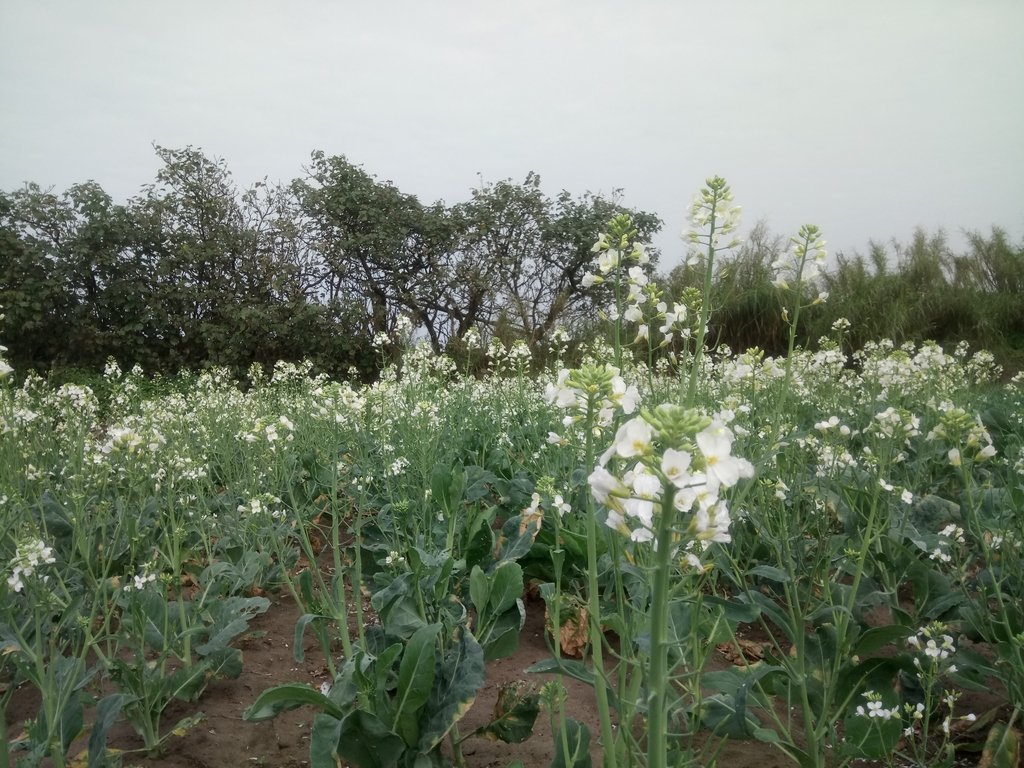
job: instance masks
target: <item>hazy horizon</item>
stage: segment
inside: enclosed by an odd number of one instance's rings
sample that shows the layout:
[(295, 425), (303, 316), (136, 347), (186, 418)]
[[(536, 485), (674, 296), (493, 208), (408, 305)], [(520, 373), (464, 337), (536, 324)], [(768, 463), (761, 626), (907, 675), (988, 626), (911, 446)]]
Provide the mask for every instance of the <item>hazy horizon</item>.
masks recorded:
[(955, 246), (961, 230), (1005, 229), (1016, 243), (1024, 236), (1024, 208), (1016, 181), (1024, 176), (1024, 102), (1013, 96), (1024, 74), (1024, 49), (1015, 38), (1024, 24), (1024, 4), (1006, 0), (968, 4), (941, 0), (843, 5), (808, 2), (638, 3), (622, 10), (610, 2), (521, 3), (513, 10), (469, 2), (397, 3), (367, 7), (346, 2), (244, 3), (229, 1), (212, 6), (186, 1), (172, 10), (145, 5), (55, 3), (3, 5), (0, 132), (0, 188), (10, 191), (29, 181), (60, 191), (91, 178), (122, 202), (153, 180), (159, 165), (152, 143), (178, 149), (190, 144), (225, 160), (240, 188), (262, 179), (290, 182), (315, 150), (341, 155), (425, 202), (466, 200), (479, 181), (522, 180), (530, 170), (540, 174), (547, 194), (624, 191), (623, 203), (658, 214), (666, 223), (657, 241), (667, 266), (679, 261), (689, 200), (709, 175), (725, 176), (744, 210), (744, 232), (763, 217), (773, 232), (787, 236), (805, 222), (820, 225), (832, 251), (866, 252), (869, 239), (908, 241), (915, 228), (944, 229)]

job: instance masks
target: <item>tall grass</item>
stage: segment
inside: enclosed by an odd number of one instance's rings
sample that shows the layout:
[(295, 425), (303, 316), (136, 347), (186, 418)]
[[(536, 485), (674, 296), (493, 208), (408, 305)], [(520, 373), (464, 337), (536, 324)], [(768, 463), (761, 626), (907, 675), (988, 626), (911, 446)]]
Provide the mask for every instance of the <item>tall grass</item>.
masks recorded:
[[(947, 349), (965, 341), (974, 349), (989, 349), (1008, 372), (1024, 368), (1024, 243), (1012, 244), (1005, 231), (994, 227), (989, 235), (971, 232), (965, 250), (954, 253), (944, 233), (916, 230), (909, 243), (871, 241), (866, 253), (838, 254), (833, 265), (820, 278), (820, 288), (830, 294), (829, 302), (809, 308), (803, 315), (797, 336), (798, 347), (816, 348), (819, 339), (830, 336), (833, 323), (841, 317), (853, 321), (853, 328), (845, 339), (847, 353), (883, 337), (897, 343), (935, 341)], [(757, 346), (771, 355), (785, 352), (789, 327), (782, 317), (782, 299), (772, 283), (772, 263), (784, 249), (786, 243), (761, 222), (754, 227), (742, 248), (716, 268), (712, 296), (714, 310), (709, 340), (737, 351)], [(668, 281), (673, 296), (694, 283), (693, 269), (684, 265), (673, 271)]]

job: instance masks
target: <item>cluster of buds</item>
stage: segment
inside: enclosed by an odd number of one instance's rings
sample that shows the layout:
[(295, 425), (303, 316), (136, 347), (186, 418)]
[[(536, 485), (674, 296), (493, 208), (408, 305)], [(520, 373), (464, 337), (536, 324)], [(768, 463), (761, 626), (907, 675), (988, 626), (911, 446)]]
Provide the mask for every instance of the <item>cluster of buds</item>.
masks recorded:
[[(827, 256), (826, 241), (821, 238), (821, 233), (818, 227), (813, 225), (803, 225), (796, 236), (791, 238), (792, 247), (771, 265), (776, 275), (773, 282), (777, 287), (787, 290), (791, 287), (808, 283), (817, 278), (825, 264)], [(827, 292), (820, 292), (812, 303), (820, 303), (826, 300), (828, 296)]]
[(645, 244), (633, 241), (637, 233), (630, 216), (621, 213), (609, 222), (607, 232), (601, 233), (591, 250), (595, 255), (596, 271), (583, 276), (583, 287), (589, 287), (603, 282), (611, 276), (617, 275), (621, 268), (643, 270), (651, 261)]
[(964, 456), (976, 462), (983, 462), (995, 456), (996, 450), (991, 436), (982, 423), (980, 417), (974, 416), (965, 410), (944, 401), (938, 405), (939, 423), (928, 434), (926, 439), (930, 441), (942, 439), (955, 446), (948, 451), (947, 456), (950, 464), (957, 467), (961, 466)]
[[(563, 426), (569, 427), (585, 419), (591, 414), (595, 417), (593, 427), (598, 430), (611, 424), (617, 409), (621, 409), (626, 415), (632, 414), (638, 406), (640, 397), (636, 385), (627, 385), (616, 367), (605, 364), (585, 366), (574, 370), (562, 369), (559, 373), (556, 382), (548, 384), (545, 391), (545, 399), (548, 404), (570, 411), (563, 419)], [(558, 436), (553, 433), (549, 437), (549, 442), (558, 442)]]
[(637, 231), (630, 216), (621, 213), (609, 222), (608, 231), (600, 234), (591, 251), (596, 254), (594, 270), (584, 275), (582, 282), (585, 289), (608, 281), (618, 286), (626, 287), (626, 297), (617, 292), (616, 303), (609, 312), (610, 319), (615, 322), (621, 319), (639, 324), (638, 339), (647, 337), (647, 327), (644, 321), (643, 305), (656, 301), (657, 289), (651, 284), (649, 275), (651, 259), (646, 245), (635, 241)]
[[(732, 205), (733, 195), (727, 183), (720, 177), (716, 176), (706, 180), (706, 186), (693, 197), (689, 210), (692, 228), (685, 234), (690, 243), (708, 246), (717, 250), (722, 247), (722, 238), (731, 235), (739, 228), (741, 207)], [(738, 246), (741, 240), (733, 238), (723, 247), (730, 248)]]
[[(676, 532), (684, 532), (689, 539), (703, 543), (730, 541), (730, 516), (726, 501), (719, 496), (721, 489), (733, 486), (742, 478), (752, 477), (755, 471), (748, 460), (730, 455), (734, 435), (722, 420), (709, 418), (694, 410), (671, 404), (662, 404), (652, 411), (645, 410), (619, 428), (613, 441), (588, 479), (593, 497), (607, 508), (607, 525), (636, 541), (653, 541), (658, 529), (656, 515), (665, 514), (667, 506), (673, 513), (689, 517), (685, 529), (676, 526)], [(627, 460), (627, 468), (620, 476), (605, 468), (613, 458)]]

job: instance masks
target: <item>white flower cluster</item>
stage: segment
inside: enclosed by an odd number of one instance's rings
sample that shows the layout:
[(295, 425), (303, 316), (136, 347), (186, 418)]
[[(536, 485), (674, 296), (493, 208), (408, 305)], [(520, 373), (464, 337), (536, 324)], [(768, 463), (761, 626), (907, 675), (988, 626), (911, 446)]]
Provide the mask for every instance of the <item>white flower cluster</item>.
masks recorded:
[(262, 437), (269, 444), (271, 448), (276, 450), (276, 444), (281, 441), (290, 442), (294, 441), (294, 424), (287, 416), (281, 415), (277, 420), (266, 423), (257, 423), (251, 431), (239, 433), (236, 437), (244, 442), (252, 444), (259, 441), (262, 433)]
[(871, 430), (886, 437), (903, 440), (905, 444), (910, 445), (910, 439), (920, 434), (920, 417), (903, 409), (897, 409), (891, 406), (875, 415)]
[[(771, 264), (775, 274), (773, 282), (778, 288), (787, 289), (798, 284), (806, 284), (817, 278), (827, 260), (826, 241), (820, 238), (820, 232), (816, 226), (804, 225), (797, 236), (791, 238), (792, 248)], [(814, 303), (820, 303), (826, 300), (828, 295), (826, 292), (820, 292)]]
[[(649, 337), (648, 327), (644, 320), (643, 306), (653, 300), (657, 293), (656, 287), (651, 284), (649, 276), (650, 258), (646, 244), (637, 242), (632, 239), (635, 234), (631, 219), (627, 216), (617, 216), (609, 224), (610, 233), (601, 233), (591, 250), (596, 254), (594, 270), (583, 275), (582, 286), (588, 288), (609, 280), (618, 285), (624, 285), (628, 292), (624, 299), (625, 308), (620, 318), (639, 325), (636, 341)], [(609, 310), (608, 316), (613, 321), (620, 321), (618, 304)]]
[[(907, 645), (913, 650), (922, 652), (927, 659), (931, 660), (933, 664), (946, 661), (956, 652), (953, 637), (945, 633), (945, 627), (939, 623), (933, 623), (921, 629), (907, 639)], [(946, 672), (956, 672), (955, 664), (950, 663), (943, 665)], [(921, 668), (921, 658), (914, 658), (915, 667)]]
[[(4, 358), (4, 353), (7, 352), (7, 347), (0, 345), (0, 381), (6, 378), (15, 370), (8, 364)], [(5, 316), (0, 313), (0, 322), (2, 322)]]
[(144, 568), (141, 573), (134, 575), (132, 583), (126, 584), (123, 588), (125, 592), (140, 591), (144, 590), (148, 584), (154, 583), (157, 577), (155, 573), (150, 572), (148, 568)]
[(886, 720), (900, 717), (900, 711), (898, 705), (891, 708), (886, 708), (883, 702), (880, 694), (870, 689), (863, 694), (867, 701), (866, 706), (862, 705), (858, 705), (855, 711), (858, 716)]
[[(720, 419), (694, 421), (694, 414), (670, 405), (661, 405), (652, 413), (647, 412), (623, 424), (617, 432), (614, 440), (588, 479), (593, 497), (608, 509), (607, 525), (636, 541), (652, 541), (655, 537), (655, 516), (661, 509), (663, 499), (670, 493), (674, 512), (691, 515), (688, 531), (691, 538), (701, 542), (730, 542), (730, 516), (726, 500), (719, 498), (719, 491), (755, 474), (749, 461), (730, 455), (734, 434)], [(673, 424), (687, 420), (700, 426), (692, 436), (693, 443), (683, 442)], [(619, 478), (605, 468), (613, 457), (633, 462)]]
[[(528, 518), (543, 514), (542, 509), (543, 506), (541, 494), (535, 491), (531, 497), (531, 503), (523, 512), (524, 517)], [(556, 511), (560, 517), (564, 517), (567, 513), (571, 512), (571, 505), (565, 501), (561, 494), (555, 493), (549, 506)]]
[(15, 556), (10, 562), (11, 574), (7, 579), (8, 587), (15, 592), (21, 592), (24, 587), (24, 578), (31, 577), (41, 565), (55, 563), (55, 558), (52, 547), (47, 546), (41, 539), (31, 539), (20, 543)]
[(14, 370), (6, 361), (3, 356), (3, 353), (7, 351), (6, 347), (0, 344), (0, 380), (7, 378)]
[[(584, 369), (571, 371), (567, 369), (560, 370), (555, 382), (547, 385), (545, 389), (544, 398), (547, 404), (575, 412), (563, 417), (563, 425), (569, 427), (584, 417), (588, 409), (591, 395), (590, 389), (583, 380), (583, 376), (602, 379), (608, 386), (598, 393), (597, 412), (597, 426), (607, 426), (611, 424), (617, 407), (629, 416), (635, 411), (640, 402), (640, 395), (636, 385), (627, 385), (620, 374), (619, 369), (610, 365), (600, 365), (590, 370)], [(548, 443), (558, 443), (562, 439), (555, 433), (549, 433)]]
[[(736, 231), (740, 224), (741, 207), (732, 205), (733, 195), (724, 179), (716, 176), (705, 181), (707, 186), (695, 195), (689, 208), (690, 219), (692, 227), (686, 234), (687, 239), (694, 244), (700, 243), (709, 244), (716, 249), (721, 247), (722, 238)], [(739, 245), (739, 239), (732, 239), (725, 247), (730, 248)], [(708, 233), (704, 234), (703, 229), (708, 229)]]
[(237, 506), (237, 512), (241, 515), (249, 515), (256, 517), (267, 514), (275, 520), (279, 520), (284, 519), (287, 515), (287, 511), (281, 506), (282, 502), (281, 498), (269, 493), (264, 493), (256, 497), (251, 498), (248, 502)]

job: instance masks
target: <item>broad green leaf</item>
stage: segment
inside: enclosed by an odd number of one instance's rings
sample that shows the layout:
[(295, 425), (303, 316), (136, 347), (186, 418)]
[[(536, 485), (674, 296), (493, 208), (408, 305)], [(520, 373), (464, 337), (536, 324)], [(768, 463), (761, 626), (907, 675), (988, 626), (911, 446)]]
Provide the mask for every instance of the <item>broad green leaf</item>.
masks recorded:
[(477, 692), (485, 681), (484, 659), (483, 650), (468, 629), (462, 631), (440, 662), (427, 705), (427, 717), (422, 728), (419, 746), (420, 752), (430, 752), (441, 742), (455, 723), (463, 717), (475, 699)]
[(888, 625), (866, 629), (856, 643), (851, 654), (858, 656), (867, 656), (894, 642), (902, 640), (909, 636), (913, 632), (910, 628), (899, 625)]
[(501, 538), (498, 545), (500, 548), (498, 556), (500, 560), (518, 560), (528, 553), (541, 529), (543, 513), (538, 512), (534, 514), (518, 515), (506, 521), (502, 529)]
[(282, 712), (291, 710), (307, 704), (318, 708), (331, 717), (339, 720), (344, 716), (344, 712), (328, 698), (316, 690), (306, 685), (298, 684), (286, 684), (273, 687), (263, 692), (251, 706), (244, 711), (243, 718), (248, 721), (257, 722), (272, 719)]
[(461, 465), (451, 467), (438, 464), (433, 469), (431, 479), (431, 497), (447, 513), (452, 513), (462, 500), (465, 482), (465, 473)]
[(1015, 768), (1021, 764), (1022, 748), (1020, 731), (1001, 722), (993, 725), (989, 731), (982, 753), (978, 768)]
[(226, 646), (236, 637), (248, 629), (249, 621), (255, 616), (266, 612), (270, 605), (270, 600), (260, 597), (244, 598), (238, 596), (220, 599), (210, 605), (207, 609), (213, 621), (213, 625), (209, 629), (210, 636), (206, 643), (197, 646), (195, 650), (199, 655), (206, 655)]
[(704, 699), (701, 705), (701, 724), (714, 733), (717, 738), (750, 739), (760, 726), (759, 720), (743, 705), (737, 703), (732, 695), (726, 694), (716, 694)]
[(386, 631), (391, 636), (405, 640), (412, 636), (415, 631), (426, 624), (419, 613), (419, 607), (416, 600), (412, 573), (406, 573), (394, 579), (385, 587), (374, 594), (371, 599), (371, 604), (377, 612)]
[(90, 735), (88, 745), (88, 768), (102, 768), (106, 761), (106, 751), (107, 732), (116, 721), (127, 698), (123, 693), (115, 693), (105, 697), (97, 704), (95, 718)]
[(534, 664), (524, 670), (527, 673), (533, 674), (554, 673), (561, 673), (592, 686), (595, 684), (595, 676), (591, 669), (581, 662), (575, 660), (562, 658), (560, 661), (553, 658), (549, 658)]
[(731, 623), (749, 623), (757, 619), (761, 612), (760, 608), (755, 604), (740, 602), (734, 599), (728, 599), (710, 595), (703, 597), (703, 602), (707, 605), (720, 607), (723, 611), (724, 617)]
[(293, 640), (293, 656), (296, 662), (304, 661), (304, 637), (305, 631), (308, 626), (317, 622), (327, 621), (328, 617), (316, 614), (306, 613), (297, 620)]
[(379, 653), (372, 663), (374, 678), (372, 683), (374, 695), (373, 711), (390, 727), (394, 727), (394, 702), (392, 698), (395, 691), (394, 667), (403, 650), (403, 644), (395, 643)]
[(490, 593), (489, 581), (486, 575), (478, 565), (474, 565), (470, 573), (470, 598), (478, 613), (485, 611)]
[(786, 572), (778, 567), (762, 564), (749, 569), (746, 573), (747, 576), (758, 576), (777, 583), (788, 583), (791, 579), (790, 575)]
[(707, 689), (717, 692), (702, 704), (702, 719), (705, 725), (721, 735), (737, 738), (751, 738), (761, 723), (751, 710), (755, 706), (759, 708), (770, 706), (769, 701), (757, 685), (767, 676), (784, 674), (783, 668), (760, 663), (707, 673), (702, 678), (702, 683)]
[(162, 686), (169, 696), (185, 701), (196, 701), (206, 686), (208, 681), (209, 663), (206, 659), (187, 667), (182, 667), (162, 682)]
[[(405, 744), (399, 736), (390, 731), (382, 721), (371, 713), (355, 710), (342, 720), (337, 742), (337, 755), (359, 768), (393, 768), (407, 751)], [(340, 760), (330, 764), (331, 768), (337, 768), (343, 764)]]
[(309, 750), (310, 768), (337, 768), (342, 764), (338, 758), (338, 746), (340, 741), (343, 721), (324, 713), (317, 713), (314, 718), (310, 734), (310, 746)]
[(399, 668), (398, 686), (394, 703), (394, 729), (410, 747), (416, 743), (419, 733), (420, 710), (430, 696), (435, 676), (437, 649), (437, 637), (443, 625), (433, 624), (417, 629), (407, 643)]
[(522, 568), (518, 563), (503, 559), (495, 568), (488, 577), (489, 585), (489, 609), (495, 614), (499, 614), (514, 606), (523, 595), (523, 583)]
[(502, 614), (488, 627), (485, 638), (480, 641), (484, 649), (486, 661), (492, 661), (504, 658), (513, 654), (518, 646), (519, 635), (525, 622), (525, 609), (521, 600), (517, 600), (516, 606)]
[(207, 677), (223, 677), (229, 679), (237, 679), (241, 673), (243, 668), (242, 651), (237, 648), (220, 648), (217, 652), (211, 654), (204, 660), (207, 670)]

